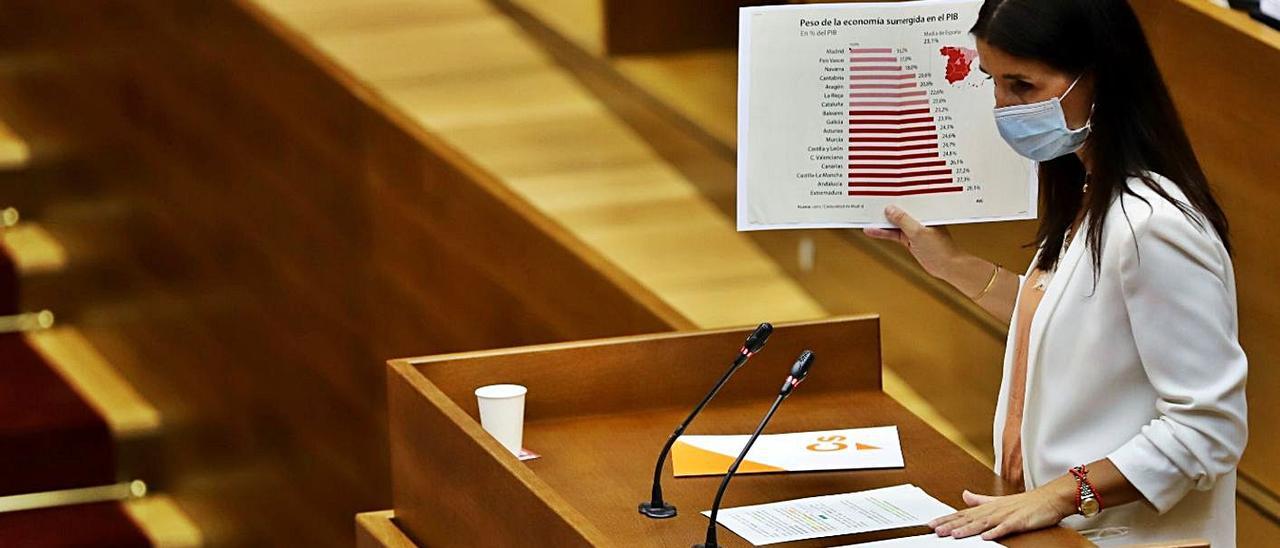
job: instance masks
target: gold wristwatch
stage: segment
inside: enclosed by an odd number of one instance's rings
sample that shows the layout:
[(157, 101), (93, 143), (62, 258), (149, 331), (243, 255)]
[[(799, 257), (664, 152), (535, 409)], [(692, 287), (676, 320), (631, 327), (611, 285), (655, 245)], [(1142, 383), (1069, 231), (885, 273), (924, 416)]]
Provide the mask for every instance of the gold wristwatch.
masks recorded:
[(1076, 506), (1077, 512), (1087, 518), (1093, 517), (1099, 513), (1102, 508), (1100, 499), (1092, 484), (1088, 479), (1088, 469), (1083, 465), (1072, 468), (1070, 471), (1071, 475), (1076, 479), (1077, 485), (1077, 489)]

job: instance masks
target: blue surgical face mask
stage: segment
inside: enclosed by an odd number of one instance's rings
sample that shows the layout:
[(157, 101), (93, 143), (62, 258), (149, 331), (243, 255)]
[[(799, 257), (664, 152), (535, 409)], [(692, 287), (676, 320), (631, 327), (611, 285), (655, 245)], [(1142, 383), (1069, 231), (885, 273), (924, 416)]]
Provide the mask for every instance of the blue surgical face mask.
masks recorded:
[(1084, 126), (1073, 130), (1068, 127), (1060, 100), (1066, 97), (1081, 79), (1081, 74), (1061, 96), (1035, 103), (995, 108), (994, 113), (998, 131), (1007, 143), (1018, 153), (1033, 160), (1043, 162), (1075, 152), (1083, 145), (1089, 134), (1090, 122), (1086, 122)]

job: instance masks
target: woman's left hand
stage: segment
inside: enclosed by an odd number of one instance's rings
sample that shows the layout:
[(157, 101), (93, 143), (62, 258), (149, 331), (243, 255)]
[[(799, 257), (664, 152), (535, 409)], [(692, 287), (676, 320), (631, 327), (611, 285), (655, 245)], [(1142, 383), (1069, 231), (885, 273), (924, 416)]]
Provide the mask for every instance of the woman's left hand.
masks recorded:
[(1064, 491), (1064, 485), (1054, 482), (1028, 492), (1006, 496), (986, 496), (963, 491), (963, 499), (970, 508), (933, 520), (927, 524), (940, 536), (949, 536), (960, 538), (981, 534), (983, 539), (992, 540), (1016, 533), (1052, 526), (1076, 512), (1074, 501), (1074, 491)]

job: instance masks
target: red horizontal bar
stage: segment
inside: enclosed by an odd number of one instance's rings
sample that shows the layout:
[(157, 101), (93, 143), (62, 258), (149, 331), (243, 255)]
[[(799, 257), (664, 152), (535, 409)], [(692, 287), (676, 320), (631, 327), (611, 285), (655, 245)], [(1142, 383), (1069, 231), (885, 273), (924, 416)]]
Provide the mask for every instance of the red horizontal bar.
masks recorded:
[(904, 187), (925, 185), (938, 184), (954, 184), (954, 180), (950, 177), (945, 177), (915, 181), (876, 182), (850, 182), (848, 186), (853, 187)]
[(917, 74), (911, 73), (904, 73), (900, 74), (878, 75), (860, 75), (858, 74), (850, 75), (849, 80), (857, 81), (858, 80), (906, 80), (915, 78)]
[(924, 105), (929, 105), (929, 100), (915, 100), (913, 101), (890, 102), (860, 101), (851, 101), (851, 106), (883, 106), (898, 107)]
[(879, 62), (886, 63), (893, 63), (898, 62), (898, 58), (890, 56), (891, 57), (852, 57), (848, 59), (852, 63), (856, 63), (860, 62), (865, 63)]
[[(951, 169), (934, 169), (922, 171), (905, 173), (900, 172), (888, 174), (879, 174), (865, 173), (858, 171), (852, 171), (848, 174), (851, 178), (882, 179), (901, 179), (905, 177), (930, 176), (939, 175), (952, 175)], [(856, 168), (851, 164), (850, 169)]]
[(848, 124), (855, 125), (859, 125), (878, 124), (904, 126), (912, 124), (933, 123), (934, 118), (927, 116), (925, 117), (903, 118), (899, 119), (881, 118), (864, 118), (850, 119)]
[[(912, 159), (937, 158), (936, 152), (928, 152), (926, 153), (920, 153), (900, 155), (895, 155), (873, 154), (867, 155), (861, 154), (856, 156), (850, 155), (850, 160), (908, 160)], [(855, 152), (855, 147), (849, 147), (851, 152)]]
[(929, 114), (929, 109), (904, 109), (900, 110), (849, 110), (850, 117), (865, 117), (865, 115), (890, 115), (890, 117), (902, 117), (902, 115), (915, 114)]
[(917, 150), (937, 150), (939, 144), (935, 141), (921, 144), (910, 144), (886, 146), (872, 146), (860, 145), (856, 147), (856, 150), (861, 151), (890, 152), (901, 152)]
[(908, 115), (929, 114), (931, 109), (925, 108), (919, 108), (917, 109), (891, 110), (852, 110), (849, 112), (850, 116), (871, 115), (892, 115), (899, 116)]
[(865, 137), (849, 137), (849, 142), (854, 143), (898, 142), (919, 141), (934, 141), (936, 145), (938, 139), (937, 135), (929, 134), (924, 135), (906, 136)]
[(924, 194), (956, 192), (962, 192), (964, 187), (954, 186), (952, 187), (946, 187), (919, 189), (884, 191), (849, 191), (848, 196), (898, 196)]
[(850, 48), (849, 53), (856, 54), (862, 53), (877, 54), (889, 54), (894, 51), (890, 48)]
[[(916, 162), (901, 164), (887, 164), (883, 163), (867, 164), (848, 164), (848, 169), (886, 169), (891, 170), (906, 169), (928, 167), (942, 167), (946, 166), (946, 161), (941, 159), (922, 162)], [(851, 160), (855, 158), (850, 157)]]
[(927, 95), (925, 90), (912, 90), (914, 91), (890, 92), (851, 92), (848, 96), (855, 98), (897, 98), (914, 97), (918, 96), (922, 97)]
[(849, 131), (850, 134), (864, 134), (887, 133), (909, 133), (923, 131), (936, 131), (936, 126), (920, 126), (916, 127), (909, 127), (887, 128), (882, 129), (878, 128), (873, 129), (867, 128), (851, 128)]
[(892, 84), (851, 84), (849, 89), (904, 89), (917, 87), (916, 82), (906, 82), (908, 83)]
[(870, 65), (872, 66), (851, 66), (850, 71), (887, 71), (891, 72), (902, 71), (902, 66)]

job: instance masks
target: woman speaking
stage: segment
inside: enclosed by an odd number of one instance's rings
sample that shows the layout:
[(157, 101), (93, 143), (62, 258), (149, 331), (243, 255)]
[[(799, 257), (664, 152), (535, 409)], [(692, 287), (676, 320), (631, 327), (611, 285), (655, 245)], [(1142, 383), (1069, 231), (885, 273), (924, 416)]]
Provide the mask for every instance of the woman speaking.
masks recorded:
[(1236, 294), (1226, 219), (1206, 182), (1133, 11), (1124, 0), (986, 0), (972, 31), (977, 40), (981, 69), (994, 80), (997, 129), (1013, 150), (1037, 162), (1043, 209), (1035, 243), (1039, 250), (1023, 276), (960, 250), (943, 228), (927, 228), (893, 205), (885, 213), (897, 229), (866, 229), (869, 236), (903, 243), (927, 272), (946, 281), (1010, 326), (994, 427), (996, 471), (1024, 492), (1001, 497), (964, 492), (969, 508), (929, 523), (940, 536), (993, 538), (1060, 523), (1084, 531), (1095, 541), (1132, 543), (1204, 537), (1216, 547), (1235, 546), (1235, 471), (1247, 440), (1245, 385), (1248, 361), (1237, 340)]

